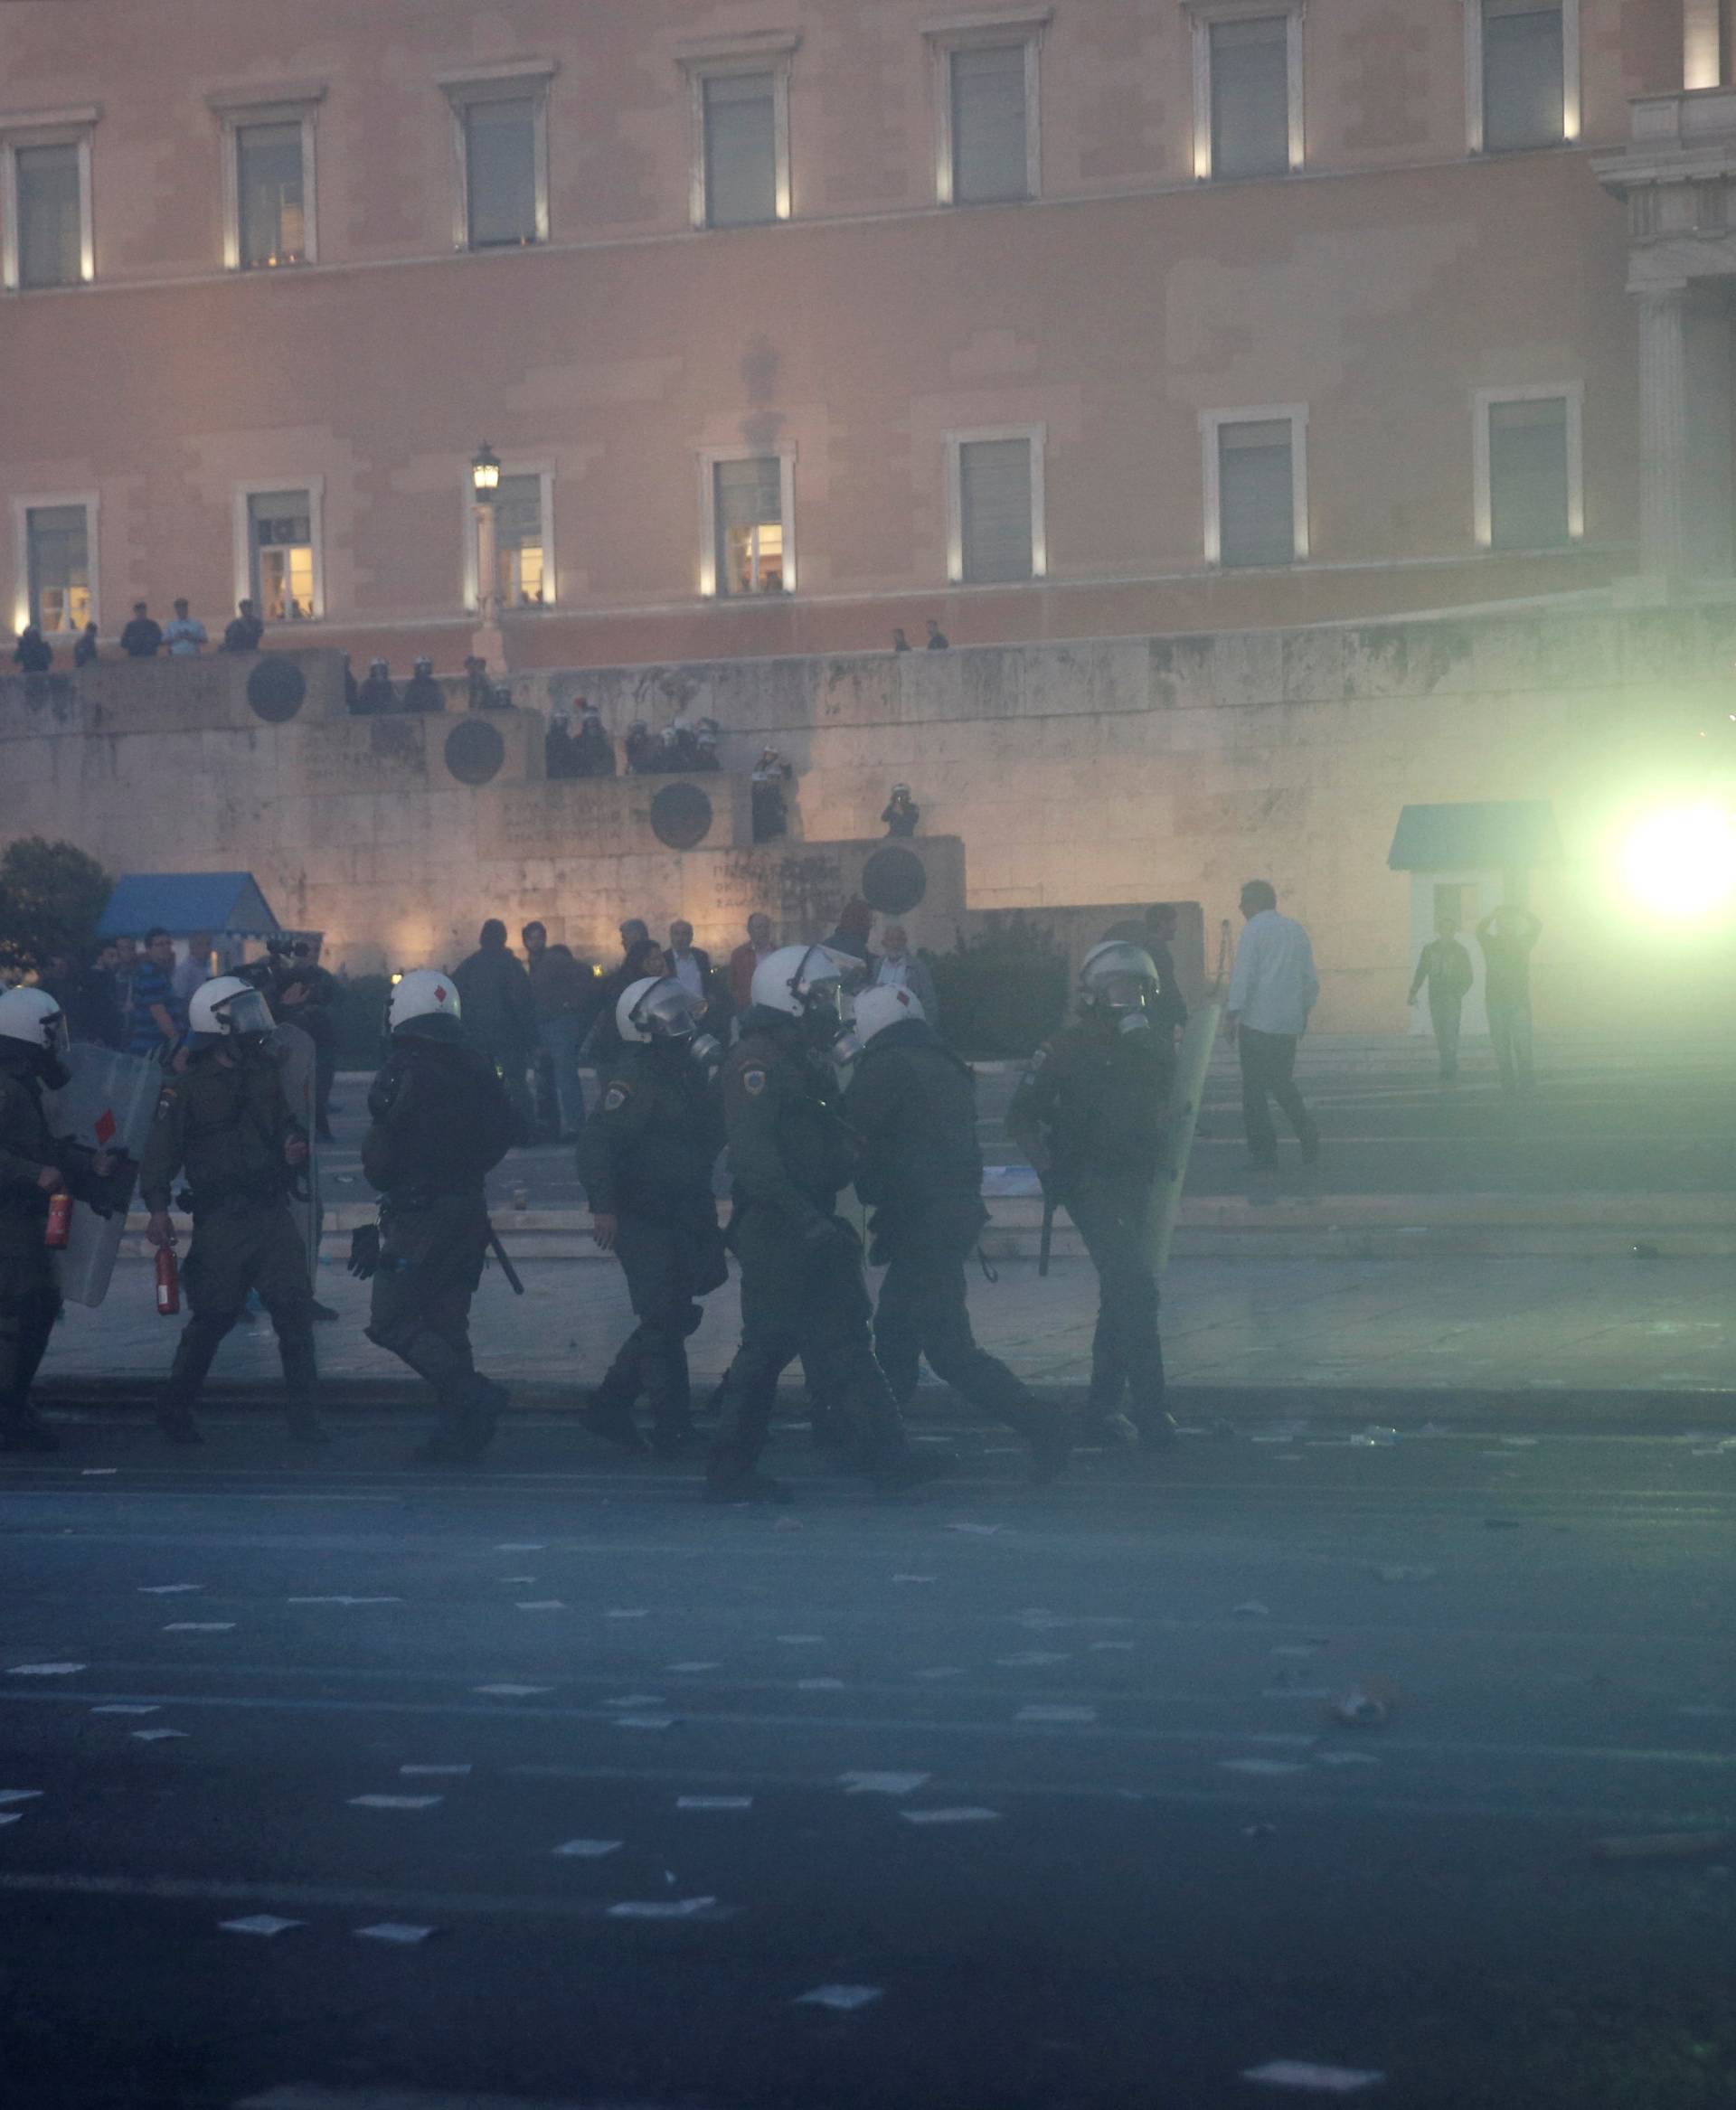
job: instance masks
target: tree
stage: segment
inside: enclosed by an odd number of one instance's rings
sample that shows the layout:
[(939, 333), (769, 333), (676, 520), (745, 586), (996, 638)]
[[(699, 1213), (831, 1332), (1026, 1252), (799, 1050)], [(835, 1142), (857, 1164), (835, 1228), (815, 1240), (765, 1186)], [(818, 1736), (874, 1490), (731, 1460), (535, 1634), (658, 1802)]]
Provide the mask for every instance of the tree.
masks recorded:
[(14, 840), (0, 855), (0, 966), (41, 968), (50, 956), (58, 951), (81, 952), (93, 942), (98, 923), (112, 890), (112, 879), (95, 860), (71, 843), (29, 837)]

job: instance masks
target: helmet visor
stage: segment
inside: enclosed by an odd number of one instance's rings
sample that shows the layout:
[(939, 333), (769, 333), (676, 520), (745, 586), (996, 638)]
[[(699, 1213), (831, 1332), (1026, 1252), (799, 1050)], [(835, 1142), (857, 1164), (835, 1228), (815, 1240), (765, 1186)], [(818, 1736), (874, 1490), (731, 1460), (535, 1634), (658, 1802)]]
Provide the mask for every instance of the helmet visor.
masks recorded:
[(840, 1015), (843, 996), (851, 971), (862, 969), (862, 963), (823, 946), (811, 947), (797, 977), (796, 993), (807, 1012)]
[(1086, 965), (1081, 976), (1082, 992), (1088, 1000), (1116, 1011), (1134, 1010), (1158, 989), (1155, 965), (1141, 947), (1118, 941), (1100, 947)]
[(695, 1029), (694, 999), (687, 989), (673, 977), (665, 977), (648, 990), (634, 1008), (631, 1020), (654, 1040), (682, 1040), (691, 1037)]
[(42, 1018), (42, 1026), (44, 1050), (52, 1058), (63, 1061), (70, 1050), (70, 1034), (65, 1013), (57, 1011)]
[(256, 990), (248, 990), (228, 999), (217, 1008), (217, 1014), (229, 1033), (237, 1037), (247, 1037), (269, 1033), (272, 1030), (274, 1022), (270, 1009), (263, 994)]

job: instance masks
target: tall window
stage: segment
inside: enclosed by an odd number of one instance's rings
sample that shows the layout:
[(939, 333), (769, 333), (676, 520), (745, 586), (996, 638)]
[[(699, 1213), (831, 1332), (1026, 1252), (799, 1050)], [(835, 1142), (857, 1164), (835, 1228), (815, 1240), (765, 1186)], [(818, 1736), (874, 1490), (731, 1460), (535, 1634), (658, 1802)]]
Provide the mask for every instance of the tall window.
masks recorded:
[(239, 225), (239, 263), (241, 268), (266, 268), (308, 261), (308, 227), (304, 180), (304, 125), (298, 120), (241, 125), (234, 128)]
[(81, 504), (26, 508), (24, 516), (29, 619), (46, 633), (80, 631), (94, 614), (87, 509)]
[(549, 598), (543, 508), (543, 478), (539, 473), (502, 475), (495, 504), (498, 594), (503, 606), (509, 608), (542, 608)]
[(703, 102), (705, 225), (719, 228), (766, 223), (778, 217), (778, 80), (774, 71), (708, 74), (698, 84)]
[(318, 613), (313, 495), (304, 489), (250, 494), (248, 503), (250, 592), (259, 614), (270, 623), (312, 618)]
[(1481, 42), (1475, 82), (1480, 95), (1480, 136), (1472, 144), (1490, 151), (1552, 145), (1577, 135), (1577, 66), (1574, 62), (1578, 22), (1577, 0), (1469, 0), (1472, 33)]
[(19, 146), (15, 157), (19, 267), (19, 283), (25, 288), (73, 285), (82, 278), (80, 150), (75, 144)]
[(538, 104), (533, 96), (469, 101), (463, 113), (468, 246), (473, 249), (531, 245), (539, 240), (537, 127)]
[(1210, 53), (1211, 174), (1221, 178), (1284, 174), (1290, 165), (1289, 15), (1222, 20), (1209, 23)]
[(1024, 435), (958, 440), (956, 456), (958, 538), (956, 574), (964, 583), (981, 584), (1026, 581), (1037, 574), (1035, 494), (1033, 438)]
[(786, 591), (786, 525), (784, 509), (785, 464), (776, 456), (714, 462), (712, 468), (715, 551), (715, 590), (722, 598)]
[(1305, 439), (1307, 410), (1300, 406), (1282, 406), (1262, 410), (1205, 413), (1201, 420), (1204, 448), (1205, 504), (1205, 554), (1208, 561), (1229, 567), (1283, 566), (1307, 557)]
[(1493, 400), (1486, 402), (1486, 498), (1488, 546), (1505, 550), (1556, 548), (1566, 545), (1577, 533), (1570, 398), (1563, 395), (1540, 395), (1515, 400)]
[(949, 52), (949, 99), (952, 203), (964, 203), (1021, 199), (1033, 194), (1030, 175), (1030, 113), (1027, 90), (1027, 70), (1032, 48), (1027, 40), (1006, 43), (961, 46)]

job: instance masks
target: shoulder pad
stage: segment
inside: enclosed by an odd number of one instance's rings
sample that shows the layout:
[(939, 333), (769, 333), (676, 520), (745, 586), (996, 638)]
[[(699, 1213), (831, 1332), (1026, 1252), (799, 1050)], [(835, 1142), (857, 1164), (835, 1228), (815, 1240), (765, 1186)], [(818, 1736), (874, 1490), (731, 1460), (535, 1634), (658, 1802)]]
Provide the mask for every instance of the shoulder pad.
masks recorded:
[(611, 1079), (603, 1099), (601, 1110), (606, 1113), (617, 1112), (632, 1094), (633, 1087), (630, 1081), (621, 1079)]

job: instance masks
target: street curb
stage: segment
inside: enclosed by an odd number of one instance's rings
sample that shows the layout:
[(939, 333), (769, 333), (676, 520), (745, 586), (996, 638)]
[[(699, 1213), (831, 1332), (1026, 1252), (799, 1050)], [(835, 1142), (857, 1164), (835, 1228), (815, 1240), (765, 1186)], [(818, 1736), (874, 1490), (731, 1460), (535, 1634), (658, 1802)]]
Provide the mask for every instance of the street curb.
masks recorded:
[[(1178, 1385), (1168, 1389), (1168, 1404), (1181, 1422), (1304, 1420), (1318, 1424), (1421, 1429), (1429, 1427), (1526, 1424), (1537, 1427), (1657, 1434), (1701, 1430), (1736, 1431), (1736, 1390), (1557, 1389), (1547, 1385), (1488, 1389), (1368, 1386), (1336, 1381), (1329, 1386)], [(155, 1410), (162, 1378), (39, 1378), (32, 1395), (43, 1408), (90, 1410), (103, 1417)], [(433, 1403), (427, 1388), (413, 1381), (384, 1379), (329, 1383), (322, 1388), (322, 1408), (339, 1413), (430, 1414)], [(513, 1383), (514, 1418), (575, 1418), (591, 1387), (537, 1379)], [(202, 1395), (203, 1408), (274, 1417), (281, 1412), (282, 1390), (274, 1381), (243, 1384), (212, 1381)], [(1076, 1408), (1085, 1406), (1089, 1387), (1076, 1382), (1033, 1386), (1037, 1395)], [(954, 1398), (939, 1388), (919, 1393), (912, 1418), (919, 1428), (931, 1418), (929, 1408)], [(778, 1390), (778, 1410), (797, 1417), (806, 1413), (806, 1395), (800, 1387), (784, 1386)]]

